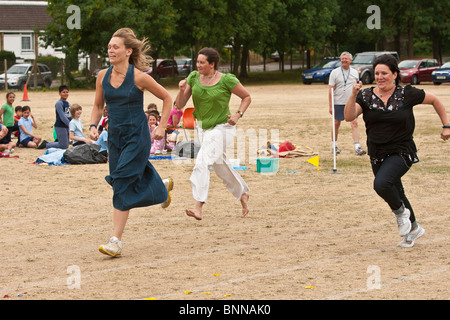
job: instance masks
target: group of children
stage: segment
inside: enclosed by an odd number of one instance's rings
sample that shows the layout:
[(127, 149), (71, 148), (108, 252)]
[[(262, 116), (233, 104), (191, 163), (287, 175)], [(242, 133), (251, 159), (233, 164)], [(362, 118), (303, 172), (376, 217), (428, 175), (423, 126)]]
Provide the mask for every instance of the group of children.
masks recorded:
[[(81, 120), (82, 108), (79, 104), (71, 104), (68, 102), (69, 88), (63, 85), (59, 87), (59, 92), (60, 98), (55, 105), (56, 119), (54, 126), (54, 142), (48, 142), (40, 137), (33, 133), (33, 128), (38, 128), (38, 124), (31, 111), (30, 106), (18, 106), (14, 108), (15, 94), (11, 92), (7, 94), (7, 101), (0, 110), (0, 151), (5, 154), (9, 154), (13, 153), (15, 147), (22, 147), (42, 149), (57, 148), (65, 149), (69, 148), (71, 140), (74, 147), (79, 145), (93, 143), (97, 144), (101, 146), (100, 153), (107, 153), (107, 135), (108, 119), (107, 108), (104, 109), (104, 113), (98, 125), (98, 129), (101, 133), (97, 141), (93, 141), (85, 137)], [(159, 140), (152, 139), (150, 154), (162, 154), (174, 149), (180, 121), (183, 115), (182, 109), (174, 105), (169, 118), (166, 135), (163, 139)], [(148, 105), (146, 112), (149, 126), (150, 136), (159, 123), (160, 115), (155, 104), (152, 103)], [(17, 143), (12, 142), (11, 135), (18, 138)]]
[[(81, 120), (82, 108), (79, 104), (70, 105), (68, 101), (69, 92), (69, 88), (63, 85), (59, 87), (59, 92), (60, 98), (55, 105), (56, 117), (53, 134), (55, 142), (48, 142), (40, 137), (33, 133), (33, 128), (38, 128), (37, 122), (32, 114), (30, 106), (18, 106), (13, 108), (12, 104), (15, 102), (15, 95), (12, 91), (6, 95), (7, 101), (0, 110), (0, 151), (4, 154), (9, 154), (13, 153), (15, 147), (22, 147), (42, 149), (57, 148), (65, 149), (69, 148), (71, 140), (74, 147), (80, 145), (88, 143), (92, 143), (100, 145), (100, 153), (107, 153), (107, 108), (99, 124), (99, 129), (102, 133), (97, 141), (93, 141), (85, 137)], [(13, 142), (10, 136), (14, 136), (18, 138), (17, 144)], [(11, 111), (14, 109), (14, 115)]]
[[(42, 139), (33, 133), (33, 128), (37, 128), (38, 126), (29, 106), (18, 106), (14, 108), (12, 105), (15, 100), (15, 94), (11, 92), (6, 95), (6, 103), (1, 107), (0, 112), (1, 121), (0, 124), (0, 151), (4, 154), (10, 154), (14, 153), (15, 147), (25, 147), (36, 148)], [(13, 142), (11, 136), (14, 136), (18, 138), (17, 144)]]
[[(165, 137), (163, 139), (159, 140), (152, 139), (151, 143), (151, 147), (150, 154), (156, 154), (154, 155), (163, 154), (168, 151), (172, 151), (175, 147), (176, 140), (178, 133), (179, 124), (183, 114), (182, 108), (178, 108), (175, 104), (171, 112), (167, 125), (167, 129)], [(151, 136), (156, 127), (159, 125), (160, 115), (155, 104), (152, 103), (148, 105), (146, 113), (148, 118), (149, 131)]]

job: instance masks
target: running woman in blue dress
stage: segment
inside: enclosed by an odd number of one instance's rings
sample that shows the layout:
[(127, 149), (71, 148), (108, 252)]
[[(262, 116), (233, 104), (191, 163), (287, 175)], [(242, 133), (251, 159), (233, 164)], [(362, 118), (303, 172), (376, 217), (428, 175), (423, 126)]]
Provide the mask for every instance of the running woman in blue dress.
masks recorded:
[(110, 256), (120, 255), (122, 250), (122, 235), (129, 215), (130, 209), (160, 204), (165, 208), (170, 204), (170, 192), (173, 187), (173, 182), (170, 178), (163, 181), (148, 159), (150, 154), (151, 138), (149, 133), (147, 119), (143, 107), (143, 91), (147, 90), (163, 101), (162, 115), (159, 126), (152, 134), (153, 138), (158, 140), (164, 137), (166, 125), (172, 106), (172, 100), (168, 92), (151, 77), (142, 71), (147, 70), (152, 58), (145, 54), (149, 47), (146, 40), (139, 40), (130, 28), (121, 28), (114, 33), (108, 45), (108, 55), (111, 65), (108, 69), (102, 70), (97, 77), (95, 99), (91, 117), (90, 136), (93, 140), (98, 140), (98, 133), (96, 125), (99, 121), (106, 103), (108, 110), (109, 128), (108, 132), (109, 166), (110, 173), (105, 179), (113, 187), (113, 235), (110, 239), (108, 244), (100, 246), (99, 251)]

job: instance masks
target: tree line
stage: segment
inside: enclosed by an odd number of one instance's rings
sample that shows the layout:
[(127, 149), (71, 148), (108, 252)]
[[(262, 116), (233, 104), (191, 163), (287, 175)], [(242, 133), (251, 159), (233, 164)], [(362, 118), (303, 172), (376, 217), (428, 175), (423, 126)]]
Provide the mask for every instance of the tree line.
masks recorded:
[[(147, 37), (151, 43), (153, 59), (177, 56), (182, 50), (191, 49), (194, 58), (198, 50), (205, 46), (219, 48), (231, 47), (233, 72), (245, 78), (250, 50), (266, 57), (273, 51), (279, 51), (281, 63), (284, 63), (284, 54), (300, 48), (309, 54), (311, 50), (322, 51), (326, 55), (339, 55), (341, 51), (384, 50), (388, 42), (392, 42), (395, 50), (400, 51), (402, 44), (407, 44), (406, 57), (414, 58), (416, 48), (430, 47), (430, 53), (442, 62), (442, 53), (450, 51), (450, 1), (416, 0), (385, 0), (377, 1), (378, 12), (366, 10), (373, 4), (372, 0), (102, 0), (50, 0), (48, 4), (48, 13), (52, 18), (52, 22), (48, 24), (43, 35), (46, 44), (61, 48), (66, 55), (72, 56), (84, 53), (92, 56), (106, 57), (108, 43), (114, 31), (122, 27), (128, 27), (134, 30), (139, 37)], [(372, 28), (369, 20), (379, 21), (379, 28)], [(69, 19), (78, 19), (75, 26), (68, 23)], [(72, 12), (67, 9), (74, 4), (78, 10)]]

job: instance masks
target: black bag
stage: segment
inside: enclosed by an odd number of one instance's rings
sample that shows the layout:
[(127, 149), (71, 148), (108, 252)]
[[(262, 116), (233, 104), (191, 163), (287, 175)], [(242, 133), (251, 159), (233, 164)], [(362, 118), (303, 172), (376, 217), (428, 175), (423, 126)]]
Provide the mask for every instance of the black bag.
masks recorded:
[(201, 146), (199, 142), (195, 141), (181, 141), (176, 145), (174, 150), (173, 151), (177, 156), (181, 157), (196, 158), (196, 157)]
[(107, 157), (99, 153), (101, 146), (94, 144), (83, 144), (66, 150), (63, 155), (64, 159), (67, 163), (74, 164), (88, 164), (107, 163)]

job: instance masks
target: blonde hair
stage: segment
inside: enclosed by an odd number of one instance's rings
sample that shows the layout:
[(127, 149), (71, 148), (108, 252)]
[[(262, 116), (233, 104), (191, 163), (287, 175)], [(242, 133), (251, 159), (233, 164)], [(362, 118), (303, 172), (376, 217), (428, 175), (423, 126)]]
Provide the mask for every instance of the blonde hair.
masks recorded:
[(144, 71), (148, 69), (153, 60), (151, 56), (147, 55), (147, 52), (151, 49), (147, 38), (143, 38), (142, 40), (138, 40), (133, 30), (129, 28), (121, 28), (114, 33), (112, 37), (119, 37), (123, 39), (125, 47), (128, 49), (132, 48), (132, 53), (129, 58), (129, 63), (135, 66), (138, 70)]
[(75, 112), (79, 110), (82, 110), (82, 107), (78, 104), (72, 104), (70, 107), (70, 113), (72, 116), (73, 117), (75, 116)]

